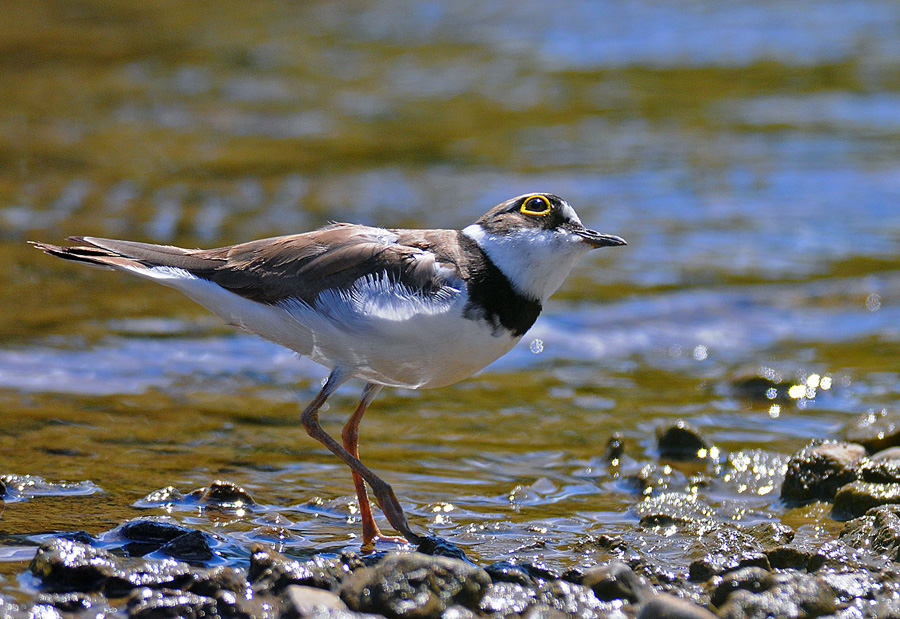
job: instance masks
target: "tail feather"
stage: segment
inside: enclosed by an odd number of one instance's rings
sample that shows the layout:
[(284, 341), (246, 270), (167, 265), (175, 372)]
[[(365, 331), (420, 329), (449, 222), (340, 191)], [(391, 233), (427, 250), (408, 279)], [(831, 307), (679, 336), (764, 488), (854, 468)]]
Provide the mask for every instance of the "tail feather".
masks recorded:
[(112, 268), (148, 268), (163, 266), (183, 269), (187, 271), (207, 270), (221, 264), (222, 260), (198, 256), (191, 250), (171, 246), (92, 237), (72, 236), (67, 239), (77, 245), (65, 247), (29, 240), (30, 244), (50, 255), (72, 261)]

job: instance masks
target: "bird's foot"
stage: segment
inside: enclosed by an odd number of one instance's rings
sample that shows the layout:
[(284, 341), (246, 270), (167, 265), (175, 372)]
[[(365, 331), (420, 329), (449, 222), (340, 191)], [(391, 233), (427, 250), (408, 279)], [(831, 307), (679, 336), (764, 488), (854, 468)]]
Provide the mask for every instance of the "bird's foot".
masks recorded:
[(364, 552), (371, 552), (375, 550), (376, 543), (382, 542), (386, 542), (400, 545), (411, 546), (410, 542), (404, 536), (392, 536), (384, 534), (376, 527), (374, 532), (364, 535), (363, 543), (360, 549)]

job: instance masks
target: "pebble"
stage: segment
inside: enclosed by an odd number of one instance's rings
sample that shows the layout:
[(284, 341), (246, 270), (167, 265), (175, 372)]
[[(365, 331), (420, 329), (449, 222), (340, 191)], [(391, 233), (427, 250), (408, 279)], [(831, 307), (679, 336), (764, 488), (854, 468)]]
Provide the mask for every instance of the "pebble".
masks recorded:
[(781, 499), (789, 505), (801, 505), (819, 500), (832, 502), (839, 487), (857, 480), (859, 466), (866, 453), (864, 446), (852, 443), (822, 442), (808, 445), (792, 457), (788, 462), (781, 490)]

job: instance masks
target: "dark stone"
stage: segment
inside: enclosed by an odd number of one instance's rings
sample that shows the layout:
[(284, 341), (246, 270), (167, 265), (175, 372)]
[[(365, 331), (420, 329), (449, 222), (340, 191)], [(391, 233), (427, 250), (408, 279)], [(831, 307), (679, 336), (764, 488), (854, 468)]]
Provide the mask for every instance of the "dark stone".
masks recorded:
[[(770, 617), (789, 618), (817, 617), (834, 613), (837, 609), (833, 590), (825, 583), (810, 575), (800, 572), (790, 572), (774, 574), (770, 577), (759, 572), (752, 572), (737, 583), (749, 585), (745, 587), (740, 586), (730, 591), (723, 591), (724, 601), (718, 607), (718, 616), (727, 619), (761, 619)], [(739, 571), (733, 574), (738, 579)]]
[(66, 592), (70, 591), (91, 592), (100, 591), (109, 579), (119, 573), (115, 558), (110, 553), (71, 540), (61, 539), (52, 539), (43, 543), (39, 548), (29, 567), (32, 574), (41, 580), (44, 588), (52, 592)]
[(197, 489), (189, 493), (188, 497), (203, 505), (237, 509), (252, 507), (257, 504), (249, 493), (240, 486), (228, 481), (216, 480), (207, 487)]
[(682, 420), (678, 420), (675, 424), (657, 432), (657, 441), (660, 459), (678, 461), (694, 461), (701, 460), (708, 452), (710, 445), (701, 437), (699, 433)]
[(485, 571), (490, 577), (494, 583), (501, 582), (506, 582), (515, 583), (526, 587), (535, 584), (534, 580), (528, 572), (522, 566), (508, 562), (497, 562), (484, 567)]
[(463, 551), (454, 544), (447, 540), (434, 535), (430, 535), (423, 538), (417, 549), (417, 552), (431, 556), (439, 556), (457, 559), (471, 563)]
[(7, 487), (5, 482), (1, 477), (0, 480), (0, 499), (5, 498), (7, 494)]
[(832, 516), (836, 519), (844, 520), (861, 516), (870, 509), (883, 505), (900, 503), (900, 483), (870, 483), (855, 481), (839, 488), (835, 496)]
[(801, 505), (819, 500), (832, 501), (838, 489), (842, 486), (856, 480), (859, 463), (865, 455), (865, 450), (861, 445), (845, 443), (826, 442), (806, 446), (789, 460), (781, 492), (781, 499), (789, 505)]
[(170, 517), (161, 516), (159, 517), (147, 517), (125, 522), (114, 529), (104, 536), (104, 541), (122, 540), (124, 550), (131, 556), (139, 557), (158, 551), (175, 558), (192, 562), (200, 562), (209, 561), (213, 555), (205, 533), (182, 525)]
[(767, 555), (762, 552), (754, 551), (745, 551), (737, 554), (713, 553), (708, 554), (703, 557), (692, 562), (689, 568), (689, 580), (696, 582), (705, 582), (714, 576), (736, 571), (745, 568), (755, 568), (765, 570), (770, 570), (771, 566)]
[(628, 565), (620, 562), (612, 562), (606, 565), (593, 567), (584, 572), (581, 581), (582, 585), (591, 589), (596, 597), (601, 601), (624, 600), (634, 604), (640, 603), (652, 593), (652, 589), (646, 581), (635, 573)]
[(778, 583), (770, 571), (757, 567), (746, 567), (723, 576), (715, 587), (711, 595), (711, 603), (719, 608), (734, 591), (743, 590), (753, 593), (760, 593), (773, 587)]
[(203, 563), (211, 560), (214, 555), (207, 538), (206, 534), (198, 530), (194, 530), (176, 537), (165, 544), (158, 550), (163, 554), (179, 560), (194, 564)]
[(773, 569), (805, 569), (808, 562), (815, 554), (815, 549), (809, 548), (804, 545), (801, 546), (790, 544), (774, 548), (765, 552), (770, 564)]
[(354, 555), (349, 553), (343, 554), (339, 557), (329, 557), (322, 555), (317, 555), (308, 561), (302, 562), (288, 558), (264, 546), (256, 545), (251, 551), (248, 579), (258, 590), (268, 592), (279, 596), (288, 585), (300, 585), (335, 591), (339, 589), (343, 580), (352, 570), (362, 568), (364, 564)]
[(643, 605), (637, 619), (715, 619), (715, 615), (703, 607), (670, 594), (662, 593), (655, 596)]
[(876, 507), (864, 515), (847, 522), (840, 534), (840, 539), (851, 547), (858, 548), (868, 548), (877, 553), (882, 554), (895, 561), (900, 560), (900, 505), (892, 504)]
[(345, 579), (341, 587), (341, 597), (352, 610), (382, 614), (390, 618), (422, 619), (439, 616), (443, 611), (455, 604), (471, 609), (477, 609), (482, 598), (491, 584), (490, 578), (484, 570), (460, 560), (442, 557), (431, 557), (418, 553), (388, 555), (379, 565), (358, 570)]
[(521, 564), (521, 566), (535, 582), (559, 580), (561, 577), (561, 573), (543, 563), (536, 563), (526, 562)]
[(861, 444), (871, 453), (877, 452), (900, 445), (900, 413), (893, 411), (883, 410), (879, 411), (871, 411), (860, 416), (845, 430), (845, 437), (848, 442)]
[(795, 538), (795, 531), (788, 526), (777, 522), (763, 522), (751, 525), (741, 528), (745, 533), (753, 538), (762, 550), (770, 550), (789, 543)]
[[(893, 483), (900, 483), (900, 460), (897, 456), (900, 449), (894, 448), (878, 453), (863, 461), (859, 468), (859, 479), (866, 482), (886, 484)], [(885, 454), (890, 454), (886, 457), (885, 458)]]

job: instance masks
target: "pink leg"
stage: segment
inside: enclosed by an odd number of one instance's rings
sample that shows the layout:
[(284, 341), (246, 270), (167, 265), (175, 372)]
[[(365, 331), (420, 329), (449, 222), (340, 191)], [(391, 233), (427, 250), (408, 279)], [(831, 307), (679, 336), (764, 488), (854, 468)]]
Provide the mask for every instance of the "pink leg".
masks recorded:
[[(409, 541), (415, 543), (421, 542), (424, 538), (416, 534), (410, 529), (403, 511), (391, 487), (360, 461), (356, 455), (341, 445), (321, 428), (318, 419), (318, 412), (327, 399), (348, 377), (334, 369), (322, 389), (301, 414), (301, 422), (309, 435), (320, 442), (335, 455), (352, 469), (355, 484), (358, 476), (371, 487), (376, 500), (393, 528), (398, 531)], [(354, 430), (371, 400), (377, 395), (378, 389), (367, 387), (360, 405), (347, 425)], [(368, 505), (364, 484), (356, 485), (361, 508), (364, 502)], [(363, 516), (364, 536), (364, 545), (366, 541), (366, 527), (370, 524), (375, 525), (369, 508), (369, 524)], [(369, 530), (373, 540), (379, 534), (376, 526), (374, 531)]]
[[(382, 534), (374, 520), (368, 498), (364, 479), (354, 470), (352, 473), (359, 504), (363, 531), (363, 548), (373, 548), (376, 541), (381, 540), (402, 543), (406, 543), (407, 539), (400, 537), (386, 536)], [(368, 407), (382, 389), (380, 385), (368, 383), (363, 391), (362, 398), (354, 413), (344, 427), (342, 433), (343, 445), (350, 454), (358, 459), (359, 424)]]

